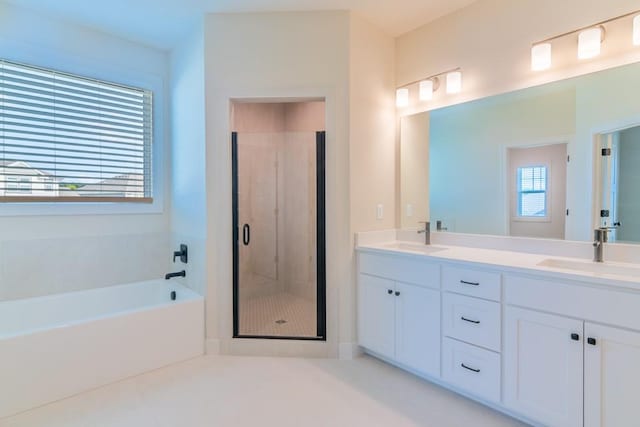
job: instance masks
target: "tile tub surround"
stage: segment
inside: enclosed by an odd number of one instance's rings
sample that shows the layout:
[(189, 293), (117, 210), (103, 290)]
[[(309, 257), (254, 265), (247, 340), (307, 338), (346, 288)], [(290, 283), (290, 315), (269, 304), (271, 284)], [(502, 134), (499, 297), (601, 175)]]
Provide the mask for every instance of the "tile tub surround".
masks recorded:
[(168, 270), (171, 258), (169, 235), (161, 232), (120, 235), (110, 235), (18, 240), (0, 240), (0, 301), (34, 297), (89, 289), (161, 278)]
[[(6, 416), (173, 363), (202, 355), (204, 350), (204, 298), (175, 282), (157, 280), (76, 292), (11, 301), (0, 302), (0, 376), (2, 384), (0, 388), (0, 417)], [(170, 294), (174, 290), (178, 298), (172, 302)]]
[(485, 427), (515, 427), (523, 424), (367, 356), (349, 361), (319, 359), (207, 356), (171, 366), (48, 405), (10, 418), (0, 419), (0, 427), (176, 427), (244, 426), (289, 427), (351, 426), (356, 427), (455, 427), (464, 426)]

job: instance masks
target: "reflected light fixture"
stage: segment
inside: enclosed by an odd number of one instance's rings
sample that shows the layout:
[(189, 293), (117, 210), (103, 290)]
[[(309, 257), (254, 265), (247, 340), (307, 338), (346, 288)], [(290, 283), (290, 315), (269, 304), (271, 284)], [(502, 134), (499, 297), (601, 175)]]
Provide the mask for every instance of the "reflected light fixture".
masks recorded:
[(449, 94), (456, 94), (461, 92), (462, 86), (462, 75), (461, 71), (453, 71), (446, 74), (446, 92)]
[(396, 106), (399, 108), (403, 108), (408, 106), (409, 104), (409, 89), (407, 88), (399, 88), (396, 92)]
[(634, 17), (633, 22), (633, 44), (636, 45), (640, 45), (640, 15)]
[(542, 71), (551, 68), (551, 43), (540, 43), (533, 46), (531, 50), (531, 67), (533, 71)]
[(601, 44), (603, 40), (604, 30), (605, 29), (601, 26), (596, 27), (585, 30), (579, 33), (578, 40), (578, 59), (588, 59), (593, 58), (599, 55), (601, 51)]

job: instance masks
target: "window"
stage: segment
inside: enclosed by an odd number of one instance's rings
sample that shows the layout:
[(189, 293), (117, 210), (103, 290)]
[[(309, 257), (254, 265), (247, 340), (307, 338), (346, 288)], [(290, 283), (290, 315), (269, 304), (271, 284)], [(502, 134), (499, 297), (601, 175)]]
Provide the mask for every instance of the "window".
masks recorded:
[(152, 95), (150, 91), (0, 60), (0, 202), (54, 201), (87, 202), (152, 202)]
[(517, 184), (518, 198), (517, 215), (520, 217), (540, 218), (547, 217), (547, 167), (543, 166), (536, 166), (534, 167), (522, 167), (517, 169)]
[(7, 177), (7, 192), (10, 193), (27, 194), (31, 194), (32, 190), (32, 184), (30, 178), (20, 177)]

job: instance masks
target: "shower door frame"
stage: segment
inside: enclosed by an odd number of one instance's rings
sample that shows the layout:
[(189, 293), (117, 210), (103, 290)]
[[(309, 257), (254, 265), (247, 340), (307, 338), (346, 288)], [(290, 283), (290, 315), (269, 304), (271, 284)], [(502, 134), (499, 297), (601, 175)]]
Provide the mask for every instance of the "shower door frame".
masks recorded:
[(239, 289), (239, 249), (240, 241), (239, 208), (238, 157), (238, 132), (232, 132), (231, 138), (232, 168), (232, 180), (233, 264), (233, 338), (252, 339), (271, 339), (290, 340), (327, 341), (326, 327), (326, 223), (325, 197), (326, 191), (326, 131), (316, 131), (316, 201), (317, 205), (316, 222), (316, 294), (316, 337), (302, 336), (250, 335), (240, 334), (239, 315), (240, 306)]

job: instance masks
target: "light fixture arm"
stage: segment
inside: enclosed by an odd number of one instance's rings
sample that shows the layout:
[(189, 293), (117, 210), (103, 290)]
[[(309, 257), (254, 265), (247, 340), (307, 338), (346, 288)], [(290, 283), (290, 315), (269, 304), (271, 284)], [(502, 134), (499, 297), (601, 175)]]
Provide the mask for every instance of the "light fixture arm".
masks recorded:
[(586, 26), (576, 29), (557, 35), (538, 41), (532, 44), (534, 45), (551, 42), (557, 39), (581, 32), (588, 29), (597, 27), (601, 27), (604, 41), (605, 25), (614, 21), (626, 18), (635, 15), (640, 14), (640, 10), (636, 10), (631, 12), (611, 18)]

